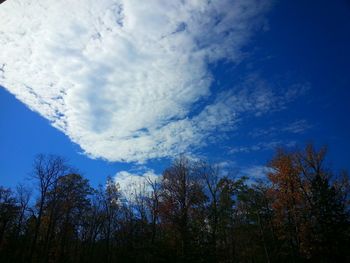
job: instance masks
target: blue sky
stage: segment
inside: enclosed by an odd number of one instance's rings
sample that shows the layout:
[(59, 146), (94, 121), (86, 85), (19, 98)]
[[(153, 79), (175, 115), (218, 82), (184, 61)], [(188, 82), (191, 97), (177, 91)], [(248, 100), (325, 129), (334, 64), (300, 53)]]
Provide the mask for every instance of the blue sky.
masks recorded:
[[(349, 88), (350, 78), (350, 4), (346, 1), (263, 1), (217, 1), (221, 4), (199, 4), (195, 1), (166, 5), (160, 1), (150, 1), (148, 5), (140, 5), (135, 1), (95, 1), (79, 0), (68, 12), (63, 4), (32, 4), (18, 9), (19, 3), (31, 3), (26, 0), (11, 0), (0, 5), (0, 67), (0, 146), (0, 185), (12, 186), (28, 177), (34, 156), (39, 153), (51, 153), (64, 156), (96, 185), (104, 182), (106, 177), (150, 173), (160, 174), (170, 161), (171, 157), (183, 152), (236, 168), (243, 174), (259, 175), (276, 146), (294, 147), (309, 142), (329, 147), (330, 164), (337, 169), (350, 169), (350, 92)], [(90, 17), (86, 6), (98, 11)], [(66, 21), (58, 21), (64, 12)]]

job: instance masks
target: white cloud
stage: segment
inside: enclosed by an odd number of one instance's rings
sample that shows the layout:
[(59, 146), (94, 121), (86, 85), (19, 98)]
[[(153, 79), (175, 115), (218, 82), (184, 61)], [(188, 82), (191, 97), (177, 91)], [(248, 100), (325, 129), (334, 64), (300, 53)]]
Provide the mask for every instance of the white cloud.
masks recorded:
[(89, 155), (95, 158), (101, 157), (111, 161), (134, 161), (141, 162), (151, 158), (166, 157), (186, 150), (194, 146), (202, 146), (212, 131), (230, 129), (238, 120), (238, 116), (242, 111), (254, 109), (258, 112), (264, 112), (276, 104), (271, 93), (258, 93), (263, 89), (257, 89), (254, 95), (231, 91), (220, 94), (212, 105), (208, 105), (196, 116), (189, 118), (188, 114), (195, 103), (211, 95), (212, 77), (207, 65), (223, 59), (237, 64), (242, 58), (241, 50), (256, 29), (263, 26), (262, 16), (269, 7), (268, 1), (250, 0), (229, 0), (207, 1), (195, 0), (181, 1), (151, 0), (147, 1), (137, 0), (59, 0), (12, 0), (2, 3), (0, 10), (0, 84), (32, 109), (51, 121), (52, 125), (65, 133)]
[(125, 171), (120, 171), (115, 175), (114, 180), (119, 186), (122, 194), (127, 200), (133, 202), (139, 193), (146, 194), (152, 191), (152, 189), (149, 183), (160, 182), (162, 176), (155, 174), (153, 170), (148, 170), (142, 174), (138, 174), (132, 173)]
[(260, 179), (265, 179), (267, 175), (271, 170), (269, 167), (260, 165), (251, 165), (253, 166), (248, 166), (242, 169), (241, 171), (241, 175), (245, 176), (252, 180), (252, 181)]

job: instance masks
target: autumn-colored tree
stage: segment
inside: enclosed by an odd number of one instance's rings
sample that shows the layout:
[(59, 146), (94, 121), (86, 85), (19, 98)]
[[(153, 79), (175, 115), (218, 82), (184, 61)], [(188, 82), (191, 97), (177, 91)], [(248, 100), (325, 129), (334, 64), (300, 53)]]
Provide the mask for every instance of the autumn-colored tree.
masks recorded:
[(275, 214), (275, 218), (274, 222), (278, 231), (279, 237), (283, 242), (282, 252), (286, 253), (282, 256), (292, 255), (292, 259), (296, 260), (300, 257), (301, 249), (305, 241), (303, 237), (307, 235), (302, 231), (306, 231), (310, 228), (308, 227), (307, 212), (309, 209), (304, 192), (304, 183), (301, 178), (298, 167), (296, 167), (293, 154), (280, 149), (277, 151), (276, 155), (269, 164), (271, 171), (268, 176), (272, 184), (269, 194), (274, 201), (272, 205)]
[(172, 238), (175, 238), (175, 244), (179, 251), (178, 253), (182, 262), (190, 261), (190, 252), (191, 254), (190, 246), (194, 236), (191, 236), (192, 224), (206, 198), (203, 191), (203, 186), (200, 179), (194, 171), (192, 164), (187, 158), (181, 157), (174, 162), (163, 174), (162, 185), (162, 196), (160, 206), (160, 213), (163, 223), (174, 230)]
[(269, 191), (270, 196), (274, 200), (272, 205), (274, 212), (274, 222), (278, 230), (278, 234), (283, 246), (281, 251), (285, 251), (285, 256), (289, 255), (288, 249), (291, 249), (292, 259), (296, 261), (303, 258), (313, 260), (320, 262), (330, 262), (332, 258), (339, 258), (339, 260), (344, 260), (344, 253), (343, 248), (349, 239), (349, 216), (347, 212), (346, 204), (343, 198), (344, 194), (338, 187), (336, 175), (332, 174), (326, 166), (326, 150), (324, 147), (317, 151), (312, 145), (308, 145), (302, 150), (298, 150), (290, 152), (279, 150), (276, 155), (270, 163), (271, 172), (268, 175), (272, 185)]

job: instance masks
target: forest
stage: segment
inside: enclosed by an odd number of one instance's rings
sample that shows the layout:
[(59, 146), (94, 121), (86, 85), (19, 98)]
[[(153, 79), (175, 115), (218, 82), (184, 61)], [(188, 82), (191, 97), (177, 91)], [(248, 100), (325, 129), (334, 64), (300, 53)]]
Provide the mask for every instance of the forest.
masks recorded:
[(30, 177), (35, 189), (27, 182), (11, 189), (0, 186), (0, 262), (107, 262), (307, 262), (350, 262), (349, 176), (346, 172), (333, 169), (328, 163), (326, 147), (318, 148), (312, 145), (307, 145), (299, 149), (276, 149), (275, 154), (267, 164), (266, 177), (259, 180), (240, 176), (234, 171), (223, 172), (220, 166), (207, 162), (190, 159), (183, 156), (176, 158), (163, 173), (160, 180), (147, 179), (147, 183), (135, 187), (132, 198), (126, 198), (112, 178), (108, 178), (104, 185), (93, 188), (87, 180), (62, 157), (54, 155), (38, 155), (35, 159)]

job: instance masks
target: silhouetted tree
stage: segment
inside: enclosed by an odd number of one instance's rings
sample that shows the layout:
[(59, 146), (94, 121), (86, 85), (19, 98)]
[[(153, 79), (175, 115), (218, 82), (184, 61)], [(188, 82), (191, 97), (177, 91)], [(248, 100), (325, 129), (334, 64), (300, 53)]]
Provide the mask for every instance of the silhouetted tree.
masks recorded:
[[(37, 189), (29, 190), (25, 185), (19, 185), (15, 191), (0, 186), (0, 262), (79, 262), (83, 263), (108, 262), (272, 262), (349, 262), (350, 230), (350, 181), (346, 172), (336, 173), (327, 165), (325, 148), (318, 149), (308, 144), (303, 150), (292, 150), (279, 149), (268, 164), (269, 168), (265, 178), (259, 181), (248, 177), (241, 177), (231, 169), (221, 170), (219, 166), (199, 161), (192, 161), (182, 156), (170, 165), (159, 179), (149, 178), (139, 184), (135, 184), (126, 192), (110, 177), (95, 189), (91, 187), (87, 179), (72, 169), (63, 158), (51, 155), (39, 155), (34, 162), (32, 177)], [(31, 199), (32, 191), (35, 198)]]
[(33, 239), (31, 242), (31, 247), (28, 261), (31, 261), (35, 252), (36, 247), (44, 210), (44, 206), (48, 196), (49, 191), (56, 187), (57, 180), (59, 177), (64, 175), (68, 172), (69, 168), (66, 164), (65, 160), (61, 157), (52, 155), (44, 156), (46, 155), (38, 155), (34, 161), (33, 167), (32, 178), (36, 181), (39, 193), (39, 197), (36, 205), (37, 211), (35, 223), (34, 234)]
[(171, 241), (175, 242), (178, 254), (182, 261), (189, 261), (191, 258), (190, 253), (192, 252), (190, 249), (191, 242), (195, 239), (191, 236), (192, 224), (195, 218), (205, 201), (206, 197), (203, 191), (203, 183), (194, 171), (190, 161), (184, 157), (181, 157), (174, 162), (163, 174), (162, 185), (162, 197), (160, 207), (162, 222), (169, 225), (170, 229), (174, 230), (171, 237)]

